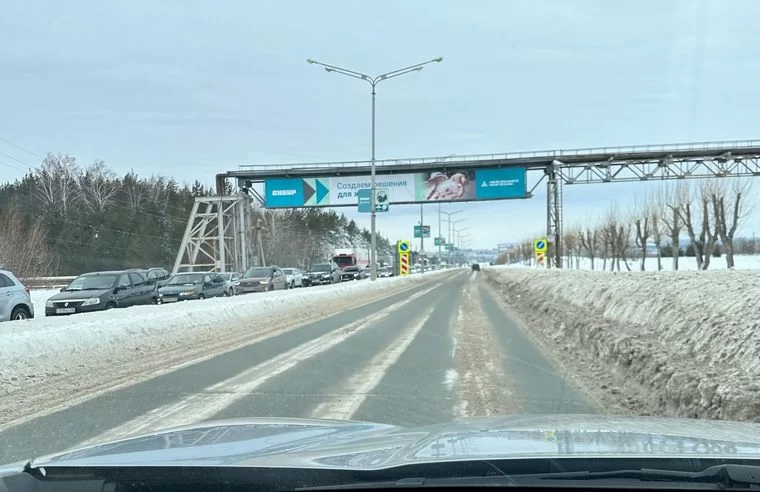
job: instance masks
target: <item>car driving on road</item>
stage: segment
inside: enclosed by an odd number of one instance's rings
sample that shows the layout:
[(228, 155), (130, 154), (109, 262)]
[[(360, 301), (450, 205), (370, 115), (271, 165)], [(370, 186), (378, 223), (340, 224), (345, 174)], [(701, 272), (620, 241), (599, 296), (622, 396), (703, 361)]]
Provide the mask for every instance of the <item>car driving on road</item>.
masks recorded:
[(248, 269), (241, 278), (238, 288), (238, 293), (263, 292), (277, 290), (283, 290), (288, 288), (284, 272), (277, 266), (270, 266), (266, 267), (253, 267)]
[(227, 296), (228, 292), (225, 287), (225, 280), (216, 273), (192, 272), (184, 272), (173, 275), (164, 286), (158, 289), (159, 302), (164, 303), (168, 303), (187, 300)]
[(158, 293), (155, 285), (148, 283), (147, 279), (139, 272), (132, 270), (114, 271), (93, 272), (80, 275), (58, 293), (47, 300), (45, 308), (45, 316), (67, 315), (76, 313), (98, 311), (143, 304), (155, 304), (158, 300)]
[(333, 262), (329, 262), (327, 263), (321, 263), (313, 265), (307, 274), (309, 279), (309, 284), (312, 285), (331, 284), (341, 282), (341, 275), (339, 266)]
[(297, 268), (283, 268), (282, 270), (285, 275), (287, 284), (288, 284), (289, 288), (303, 287), (304, 284), (303, 279), (303, 273)]
[(29, 291), (14, 274), (7, 270), (0, 270), (0, 321), (20, 320), (34, 317), (34, 310)]

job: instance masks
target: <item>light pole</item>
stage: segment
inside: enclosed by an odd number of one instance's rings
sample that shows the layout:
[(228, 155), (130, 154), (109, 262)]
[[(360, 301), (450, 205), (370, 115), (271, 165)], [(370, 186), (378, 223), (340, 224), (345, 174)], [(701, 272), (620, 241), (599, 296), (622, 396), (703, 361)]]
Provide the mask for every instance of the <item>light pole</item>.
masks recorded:
[(458, 211), (449, 213), (449, 217), (446, 219), (444, 219), (448, 225), (448, 232), (447, 243), (449, 248), (447, 257), (448, 259), (448, 263), (450, 263), (451, 257), (452, 232), (452, 227), (459, 223), (464, 221), (466, 219), (462, 218), (457, 220), (451, 220), (450, 216), (463, 211), (462, 209)]
[(326, 71), (348, 76), (354, 78), (368, 82), (371, 86), (372, 105), (371, 116), (372, 121), (371, 126), (371, 200), (370, 204), (371, 220), (371, 272), (370, 277), (373, 282), (377, 277), (377, 264), (376, 259), (377, 255), (376, 244), (376, 202), (375, 198), (376, 182), (375, 155), (375, 128), (376, 124), (375, 111), (376, 85), (382, 81), (404, 75), (410, 73), (422, 70), (425, 65), (432, 63), (438, 63), (442, 61), (442, 56), (431, 60), (382, 74), (374, 77), (347, 69), (319, 62), (312, 59), (307, 60), (308, 63), (323, 66)]

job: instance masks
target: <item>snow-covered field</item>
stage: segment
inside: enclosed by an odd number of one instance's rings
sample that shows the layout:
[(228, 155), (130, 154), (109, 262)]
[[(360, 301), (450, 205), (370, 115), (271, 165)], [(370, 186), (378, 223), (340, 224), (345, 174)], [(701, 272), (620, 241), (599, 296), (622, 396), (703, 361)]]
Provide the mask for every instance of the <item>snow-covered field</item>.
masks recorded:
[(0, 424), (22, 408), (24, 400), (30, 405), (43, 389), (33, 387), (41, 383), (51, 395), (59, 390), (90, 390), (94, 387), (106, 387), (120, 380), (133, 381), (135, 377), (149, 377), (191, 360), (208, 356), (282, 332), (304, 323), (395, 293), (441, 276), (454, 274), (456, 269), (406, 277), (383, 278), (376, 281), (347, 282), (335, 285), (185, 302), (158, 306), (150, 305), (60, 317), (44, 317), (44, 302), (54, 291), (34, 291), (35, 319), (0, 324), (0, 396)]
[(546, 341), (549, 348), (563, 354), (563, 358), (599, 378), (597, 386), (628, 396), (628, 411), (665, 415), (760, 421), (760, 276), (756, 271), (719, 269), (703, 272), (611, 272), (572, 270), (540, 270), (529, 268), (492, 267), (485, 270), (487, 278), (499, 291), (503, 299), (524, 318), (535, 336)]
[[(760, 269), (760, 255), (734, 255), (735, 269), (745, 270), (750, 269)], [(591, 262), (590, 258), (580, 258), (578, 262), (574, 257), (571, 262), (568, 258), (564, 258), (563, 263), (566, 268), (572, 269), (591, 270)], [(693, 257), (679, 257), (679, 271), (697, 271), (696, 259)], [(726, 263), (725, 256), (711, 258), (708, 271), (726, 269)], [(653, 257), (647, 257), (645, 261), (645, 271), (657, 271), (657, 259)], [(672, 258), (662, 258), (662, 271), (673, 271), (673, 262)], [(640, 259), (629, 259), (628, 264), (632, 270), (640, 270)], [(594, 270), (601, 270), (603, 266), (603, 261), (599, 258), (595, 258), (594, 263)], [(620, 265), (621, 271), (628, 271), (621, 260)], [(606, 266), (609, 271), (610, 265), (609, 261)]]

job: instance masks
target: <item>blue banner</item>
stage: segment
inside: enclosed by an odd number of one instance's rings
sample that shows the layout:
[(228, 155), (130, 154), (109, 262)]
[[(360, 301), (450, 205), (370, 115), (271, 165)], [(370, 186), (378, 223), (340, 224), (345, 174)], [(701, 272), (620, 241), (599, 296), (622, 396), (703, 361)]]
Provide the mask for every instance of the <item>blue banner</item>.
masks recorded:
[(480, 200), (522, 198), (526, 196), (527, 192), (526, 185), (526, 172), (525, 168), (516, 167), (516, 168), (477, 169), (475, 173), (475, 199)]
[(288, 178), (286, 179), (267, 179), (265, 182), (265, 207), (270, 208), (278, 208), (303, 207), (305, 203), (304, 192), (304, 180), (300, 178)]

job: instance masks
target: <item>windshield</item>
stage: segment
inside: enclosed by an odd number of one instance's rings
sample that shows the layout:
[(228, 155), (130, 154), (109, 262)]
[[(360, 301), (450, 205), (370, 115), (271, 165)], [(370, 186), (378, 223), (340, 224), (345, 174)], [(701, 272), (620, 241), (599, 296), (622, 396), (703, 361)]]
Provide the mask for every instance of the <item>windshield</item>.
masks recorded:
[(270, 276), (272, 272), (271, 268), (260, 267), (258, 268), (252, 268), (247, 271), (244, 275), (244, 277), (249, 278), (259, 278), (266, 277)]
[[(0, 466), (80, 446), (213, 422), (255, 422), (255, 428), (193, 431), (154, 439), (152, 460), (184, 466), (240, 431), (248, 445), (270, 446), (254, 457), (229, 446), (212, 466), (239, 461), (246, 466), (381, 468), (390, 455), (408, 459), (410, 478), (418, 459), (460, 460), (469, 453), (513, 453), (541, 460), (567, 454), (587, 458), (676, 454), (699, 438), (717, 441), (687, 449), (755, 457), (760, 425), (760, 57), (760, 1), (436, 0), (383, 2), (286, 0), (211, 2), (0, 1)], [(298, 428), (314, 447), (291, 441), (285, 432), (311, 419), (359, 425), (343, 431)], [(380, 447), (372, 423), (420, 433), (419, 440)], [(365, 434), (364, 448), (318, 455), (317, 445)], [(449, 425), (478, 428), (473, 435), (431, 434)], [(497, 426), (511, 426), (503, 439), (489, 439)], [(131, 451), (112, 458), (138, 460)], [(178, 444), (186, 455), (169, 456)]]
[(204, 274), (196, 273), (187, 273), (185, 274), (178, 274), (170, 278), (166, 285), (190, 285), (199, 284), (203, 283)]
[(86, 290), (102, 290), (109, 289), (113, 287), (119, 275), (115, 274), (105, 274), (101, 275), (83, 275), (78, 277), (69, 284), (65, 289), (69, 291)]

